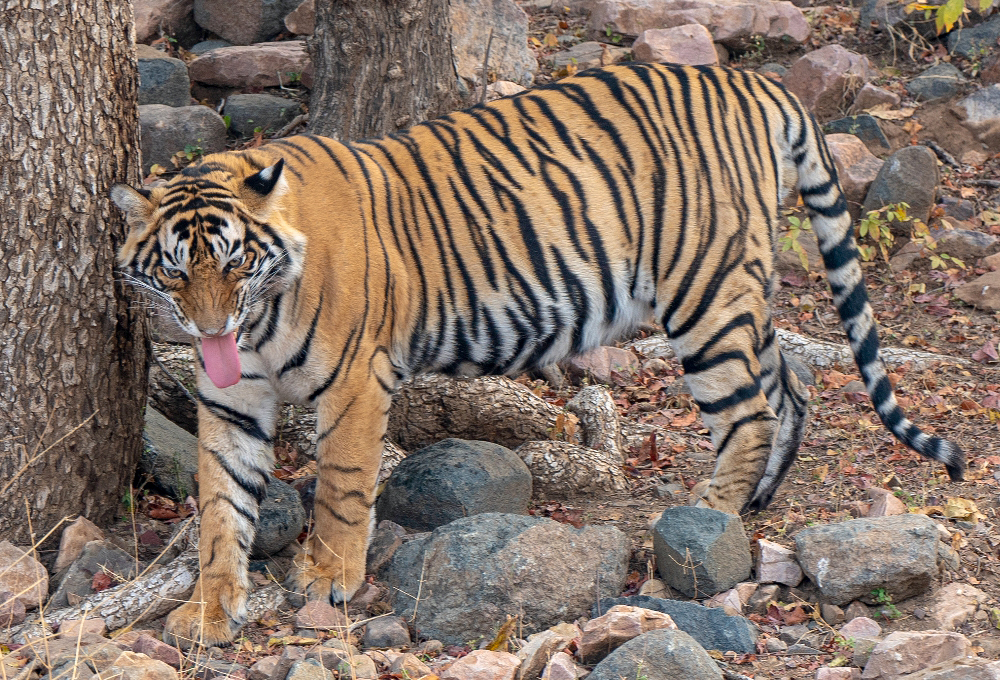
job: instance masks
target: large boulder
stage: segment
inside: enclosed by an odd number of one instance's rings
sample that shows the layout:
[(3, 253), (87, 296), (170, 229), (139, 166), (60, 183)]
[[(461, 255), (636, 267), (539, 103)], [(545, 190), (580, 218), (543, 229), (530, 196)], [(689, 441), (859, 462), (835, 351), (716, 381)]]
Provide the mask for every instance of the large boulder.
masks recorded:
[(208, 106), (172, 107), (160, 104), (139, 106), (139, 118), (141, 133), (142, 166), (144, 174), (149, 173), (151, 166), (157, 164), (167, 168), (172, 168), (171, 159), (175, 153), (190, 148), (194, 154), (206, 154), (226, 150), (226, 126), (221, 116)]
[(891, 204), (906, 203), (910, 206), (908, 213), (912, 218), (927, 222), (934, 203), (939, 179), (937, 159), (933, 151), (924, 146), (910, 146), (899, 150), (889, 157), (879, 171), (870, 187), (862, 208), (864, 214)]
[(452, 25), (452, 49), (457, 73), (460, 77), (472, 82), (481, 82), (483, 64), (492, 31), (492, 39), (488, 69), (500, 80), (507, 80), (526, 86), (532, 85), (538, 63), (528, 46), (528, 17), (521, 8), (511, 0), (451, 0), (449, 7), (449, 12)]
[(3, 539), (0, 543), (0, 591), (13, 594), (25, 609), (29, 610), (37, 608), (44, 602), (49, 583), (48, 574), (43, 565), (23, 549)]
[(954, 105), (953, 109), (966, 127), (993, 153), (1000, 151), (1000, 84), (993, 84), (978, 90)]
[(876, 76), (877, 72), (870, 63), (867, 57), (848, 50), (838, 45), (828, 45), (803, 56), (795, 62), (782, 79), (783, 84), (800, 99), (803, 105), (810, 110), (822, 121), (836, 118), (841, 111), (846, 111), (852, 102), (848, 98), (848, 94)]
[[(527, 633), (588, 614), (595, 596), (609, 597), (622, 591), (630, 549), (627, 537), (615, 527), (587, 526), (579, 529), (544, 518), (507, 514), (487, 513), (457, 520), (398, 548), (387, 573), (394, 612), (410, 620), (423, 636), (461, 645), (505, 621), (508, 615), (521, 615)], [(420, 592), (419, 605), (413, 597)]]
[(268, 42), (245, 46), (224, 47), (208, 51), (188, 64), (190, 79), (206, 85), (244, 89), (270, 87), (286, 85), (299, 79), (307, 88), (312, 85), (313, 69), (312, 62), (305, 48), (304, 40)]
[(189, 48), (198, 42), (202, 34), (193, 17), (194, 0), (133, 0), (135, 31), (135, 40), (137, 44), (148, 43), (162, 36), (168, 36), (178, 42), (182, 47)]
[(390, 520), (410, 529), (427, 531), (460, 518), (483, 513), (505, 513), (526, 514), (532, 491), (531, 473), (522, 460), (511, 449), (488, 442), (447, 439), (415, 452), (401, 461), (391, 474), (375, 506), (379, 520)]
[(824, 601), (838, 605), (846, 604), (856, 599), (875, 604), (875, 592), (882, 591), (895, 602), (926, 592), (939, 572), (937, 562), (939, 535), (934, 521), (924, 515), (907, 514), (869, 519), (860, 519), (802, 529), (795, 536), (798, 559), (803, 571), (818, 588)]
[(665, 509), (653, 529), (653, 544), (657, 559), (657, 568), (666, 583), (689, 597), (703, 597), (727, 590), (749, 577), (752, 565), (749, 542), (739, 517), (708, 508), (682, 506)]
[(652, 62), (697, 65), (718, 65), (719, 60), (711, 34), (705, 27), (699, 24), (690, 24), (671, 28), (659, 29), (649, 29), (643, 32), (633, 44), (633, 51), (637, 60)]
[(191, 103), (190, 84), (186, 65), (182, 60), (171, 57), (147, 45), (137, 45), (136, 49), (140, 82), (138, 100), (139, 105), (160, 104), (176, 107), (186, 106)]
[(235, 45), (248, 45), (266, 41), (276, 36), (284, 27), (283, 19), (287, 14), (296, 9), (301, 0), (242, 0), (237, 9), (230, 0), (194, 0), (194, 17), (198, 25)]
[(695, 23), (705, 26), (715, 42), (739, 45), (757, 36), (777, 40), (804, 43), (810, 35), (810, 28), (801, 10), (790, 2), (767, 0), (728, 0), (721, 2), (710, 0), (661, 0), (653, 3), (648, 0), (598, 0), (593, 6), (588, 25), (591, 34), (598, 38), (604, 38), (609, 31), (637, 38), (644, 30), (668, 28)]
[(223, 110), (224, 116), (229, 116), (229, 130), (237, 135), (252, 136), (258, 129), (266, 133), (273, 134), (289, 123), (296, 116), (302, 112), (302, 106), (295, 100), (267, 94), (253, 93), (249, 94), (235, 94), (228, 97)]
[(688, 634), (681, 630), (660, 629), (648, 632), (636, 637), (617, 648), (594, 668), (587, 680), (620, 680), (624, 678), (644, 678), (648, 680), (676, 680), (681, 677), (696, 680), (711, 680), (716, 678), (720, 680), (724, 677), (720, 668), (702, 647)]

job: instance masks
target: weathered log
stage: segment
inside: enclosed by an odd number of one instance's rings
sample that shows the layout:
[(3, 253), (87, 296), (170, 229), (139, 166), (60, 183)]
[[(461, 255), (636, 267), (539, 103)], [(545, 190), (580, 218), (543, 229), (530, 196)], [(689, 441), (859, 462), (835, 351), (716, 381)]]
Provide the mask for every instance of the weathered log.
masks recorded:
[(581, 426), (581, 441), (583, 446), (606, 453), (608, 462), (616, 462), (620, 466), (624, 461), (621, 443), (621, 431), (618, 411), (608, 388), (596, 385), (583, 388), (575, 397), (566, 404), (566, 410), (577, 416)]
[(533, 494), (548, 499), (566, 499), (595, 493), (621, 491), (629, 488), (619, 455), (563, 441), (529, 441), (517, 448), (516, 452), (532, 473)]
[(194, 398), (179, 380), (169, 373), (159, 360), (155, 359), (151, 365), (149, 375), (149, 400), (154, 408), (164, 415), (167, 419), (176, 424), (189, 433), (197, 436), (197, 406)]
[[(795, 356), (816, 368), (831, 368), (838, 364), (847, 367), (854, 365), (854, 358), (849, 346), (814, 339), (783, 329), (776, 329), (776, 333), (782, 352)], [(886, 364), (891, 367), (897, 367), (908, 363), (919, 370), (938, 362), (968, 363), (964, 359), (915, 350), (901, 348), (881, 347), (880, 352)], [(629, 343), (629, 348), (648, 357), (673, 357), (674, 353), (666, 336), (659, 334)]]
[(503, 377), (489, 377), (470, 379), (454, 379), (433, 375), (418, 376), (403, 384), (395, 398), (389, 417), (389, 437), (406, 450), (413, 451), (448, 437), (495, 442), (513, 449), (528, 441), (552, 439), (559, 416), (565, 417), (563, 410), (545, 401), (523, 386)]

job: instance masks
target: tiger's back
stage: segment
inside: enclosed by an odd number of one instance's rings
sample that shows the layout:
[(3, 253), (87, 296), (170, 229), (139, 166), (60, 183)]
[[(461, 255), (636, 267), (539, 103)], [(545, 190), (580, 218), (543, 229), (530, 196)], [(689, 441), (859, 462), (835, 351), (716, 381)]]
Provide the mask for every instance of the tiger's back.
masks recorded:
[[(899, 438), (960, 478), (964, 462), (955, 444), (925, 435), (901, 415), (885, 375), (846, 207), (829, 154), (814, 121), (780, 85), (758, 75), (720, 68), (639, 64), (589, 71), (548, 86), (419, 125), (400, 135), (345, 144), (311, 135), (279, 140), (253, 151), (213, 155), (146, 197), (122, 188), (115, 197), (135, 227), (120, 259), (140, 280), (172, 301), (180, 323), (200, 337), (199, 419), (202, 502), (216, 505), (203, 521), (202, 533), (229, 538), (226, 550), (205, 556), (202, 579), (224, 583), (243, 571), (271, 446), (277, 403), (289, 400), (318, 407), (316, 535), (299, 561), (292, 585), (312, 597), (348, 598), (360, 584), (391, 393), (405, 377), (424, 370), (463, 375), (509, 373), (549, 364), (609, 340), (651, 316), (664, 324), (719, 455), (704, 503), (731, 512), (765, 507), (793, 460), (805, 427), (807, 393), (784, 362), (774, 337), (770, 313), (775, 233), (783, 194), (797, 187), (812, 214), (836, 304), (878, 414)], [(175, 639), (225, 640), (241, 622), (246, 577), (232, 585), (174, 612), (167, 629)]]

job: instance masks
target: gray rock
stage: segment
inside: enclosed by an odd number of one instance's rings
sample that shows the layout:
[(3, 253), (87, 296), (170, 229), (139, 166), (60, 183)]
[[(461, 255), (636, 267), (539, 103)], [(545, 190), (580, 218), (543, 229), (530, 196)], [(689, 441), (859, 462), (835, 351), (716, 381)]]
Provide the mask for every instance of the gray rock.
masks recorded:
[(183, 501), (188, 495), (197, 497), (198, 449), (197, 437), (190, 434), (169, 420), (154, 408), (147, 406), (145, 413), (145, 422), (143, 434), (143, 447), (137, 472), (142, 477), (151, 482), (154, 489), (173, 499)]
[(457, 74), (463, 79), (477, 83), (480, 77), (491, 30), (493, 30), (493, 39), (490, 51), (489, 71), (496, 74), (498, 80), (508, 80), (527, 87), (532, 84), (538, 63), (528, 47), (528, 21), (525, 12), (511, 0), (454, 0), (448, 4), (452, 27), (452, 48)]
[(484, 634), (491, 626), (505, 621), (507, 615), (520, 614), (526, 623), (526, 634), (586, 614), (596, 596), (612, 596), (623, 588), (630, 547), (627, 537), (618, 529), (606, 526), (587, 526), (579, 529), (544, 518), (508, 514), (490, 513), (459, 519), (432, 532), (428, 536), (408, 542), (396, 551), (387, 575), (394, 612), (412, 621), (415, 605), (413, 595), (420, 589), (421, 597), (413, 624), (421, 635), (451, 643), (463, 643)]
[(863, 206), (863, 213), (896, 203), (905, 202), (910, 206), (909, 214), (913, 218), (926, 222), (929, 218), (930, 211), (934, 204), (938, 179), (937, 159), (933, 151), (923, 146), (910, 146), (897, 151), (887, 159), (870, 187)]
[(268, 481), (267, 496), (260, 505), (255, 538), (251, 553), (252, 558), (261, 559), (279, 552), (297, 538), (301, 532), (306, 520), (306, 515), (298, 492), (288, 484), (271, 476)]
[(653, 529), (653, 544), (657, 559), (657, 567), (664, 581), (670, 586), (690, 597), (703, 597), (727, 590), (742, 581), (748, 580), (752, 565), (749, 543), (739, 517), (708, 508), (682, 506), (665, 509)]
[(996, 252), (999, 238), (993, 235), (969, 229), (962, 229), (932, 229), (930, 234), (937, 242), (936, 250), (958, 258), (967, 263), (972, 263), (976, 260)]
[(223, 113), (230, 118), (229, 130), (241, 136), (252, 136), (256, 129), (273, 133), (278, 131), (302, 111), (302, 106), (294, 100), (266, 94), (236, 94), (227, 98)]
[(275, 36), (284, 29), (283, 18), (298, 6), (301, 0), (247, 0), (241, 2), (237, 11), (230, 0), (194, 0), (194, 19), (200, 26), (235, 45), (247, 45), (266, 41)]
[(780, 77), (784, 76), (788, 69), (782, 64), (774, 62), (769, 62), (764, 64), (757, 69), (757, 73), (768, 74), (774, 74)]
[(190, 85), (186, 64), (182, 61), (171, 57), (147, 45), (136, 45), (140, 82), (138, 100), (139, 105), (160, 104), (175, 107), (182, 107), (191, 104)]
[(403, 527), (389, 520), (382, 520), (378, 525), (369, 542), (366, 561), (368, 573), (377, 574), (388, 564), (398, 548), (402, 545), (406, 532)]
[[(293, 663), (283, 680), (332, 680), (333, 676), (320, 662), (315, 659), (305, 659)], [(282, 680), (281, 677), (276, 680)]]
[(769, 653), (778, 654), (786, 652), (788, 648), (788, 644), (778, 638), (766, 638), (765, 643), (766, 649)]
[(799, 563), (811, 581), (817, 585), (824, 601), (840, 605), (859, 599), (874, 604), (873, 591), (882, 587), (895, 603), (927, 591), (937, 574), (937, 551), (938, 533), (934, 521), (923, 515), (907, 514), (868, 519), (860, 519), (803, 529), (795, 537)]
[(963, 125), (975, 134), (977, 138), (993, 152), (1000, 150), (1000, 84), (994, 84), (982, 88), (955, 104), (954, 111), (962, 120)]
[(459, 518), (486, 512), (525, 514), (531, 497), (532, 484), (530, 470), (513, 451), (497, 444), (456, 439), (451, 438), (426, 447), (407, 457), (393, 470), (377, 503), (377, 515), (380, 520), (388, 519), (412, 530), (430, 530)]
[(959, 220), (968, 220), (974, 217), (976, 213), (976, 207), (974, 203), (969, 200), (948, 196), (941, 197), (939, 205), (943, 208), (945, 216), (953, 217)]
[(680, 630), (661, 629), (648, 632), (633, 638), (616, 649), (597, 665), (589, 675), (587, 680), (620, 680), (624, 678), (644, 678), (648, 680), (675, 680), (679, 678), (698, 680), (722, 679), (723, 675), (718, 665), (690, 635)]
[(92, 584), (95, 575), (103, 571), (111, 577), (113, 585), (121, 579), (128, 580), (135, 577), (138, 572), (135, 558), (109, 541), (90, 541), (84, 548), (80, 556), (73, 562), (59, 581), (59, 585), (49, 602), (49, 606), (55, 609), (70, 605), (69, 594), (85, 597), (93, 593)]
[(374, 619), (367, 623), (362, 643), (365, 648), (380, 648), (399, 647), (410, 644), (410, 638), (408, 628), (402, 619), (398, 617), (383, 617)]
[(957, 93), (967, 80), (960, 70), (950, 63), (942, 62), (927, 69), (919, 74), (906, 85), (907, 91), (916, 99), (925, 101), (945, 97), (950, 97)]
[(231, 47), (233, 44), (225, 40), (217, 39), (212, 39), (199, 42), (192, 46), (189, 51), (194, 55), (198, 56), (215, 49), (226, 47)]
[(908, 14), (905, 10), (905, 6), (895, 0), (865, 0), (861, 6), (858, 25), (863, 30), (886, 30), (907, 23), (915, 28), (926, 38), (936, 37), (935, 21), (933, 16), (928, 20), (923, 19), (923, 12), (912, 12)]
[(777, 584), (762, 584), (756, 590), (747, 602), (744, 611), (750, 613), (765, 614), (770, 603), (778, 600), (781, 587)]
[(154, 163), (171, 169), (171, 158), (175, 153), (188, 147), (206, 154), (225, 150), (226, 138), (226, 126), (221, 116), (209, 107), (203, 106), (172, 107), (158, 104), (139, 106), (141, 137), (142, 165), (144, 174), (148, 173)]
[(596, 617), (618, 604), (640, 607), (668, 614), (679, 628), (689, 634), (703, 647), (723, 651), (733, 651), (741, 654), (756, 652), (757, 628), (748, 620), (740, 616), (728, 616), (722, 608), (710, 608), (691, 602), (638, 595), (634, 596), (602, 599), (591, 611), (591, 618)]
[(561, 69), (572, 65), (581, 70), (600, 66), (603, 55), (607, 50), (613, 61), (619, 61), (628, 53), (628, 49), (614, 46), (594, 41), (588, 41), (577, 44), (566, 50), (555, 53), (552, 57), (553, 63), (556, 69)]
[(869, 114), (859, 114), (831, 121), (823, 126), (824, 132), (829, 133), (836, 133), (851, 134), (859, 138), (870, 150), (873, 146), (877, 149), (880, 147), (888, 150), (890, 145), (877, 120)]
[(984, 23), (971, 27), (953, 31), (948, 35), (947, 42), (949, 52), (966, 57), (974, 57), (986, 54), (997, 45), (997, 40), (1000, 36), (1000, 15)]

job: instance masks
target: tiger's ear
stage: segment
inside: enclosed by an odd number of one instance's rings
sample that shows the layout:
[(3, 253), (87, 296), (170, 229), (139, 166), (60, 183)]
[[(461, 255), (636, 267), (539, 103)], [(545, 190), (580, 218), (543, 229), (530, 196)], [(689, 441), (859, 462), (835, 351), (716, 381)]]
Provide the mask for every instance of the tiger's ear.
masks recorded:
[(150, 192), (146, 190), (137, 190), (123, 184), (115, 184), (110, 191), (111, 200), (125, 213), (127, 223), (132, 231), (144, 228), (148, 223), (154, 208), (153, 204), (148, 199)]
[(244, 179), (243, 184), (248, 191), (244, 191), (243, 199), (250, 209), (260, 216), (265, 217), (277, 207), (280, 199), (288, 188), (283, 176), (284, 159), (279, 159), (276, 163)]

